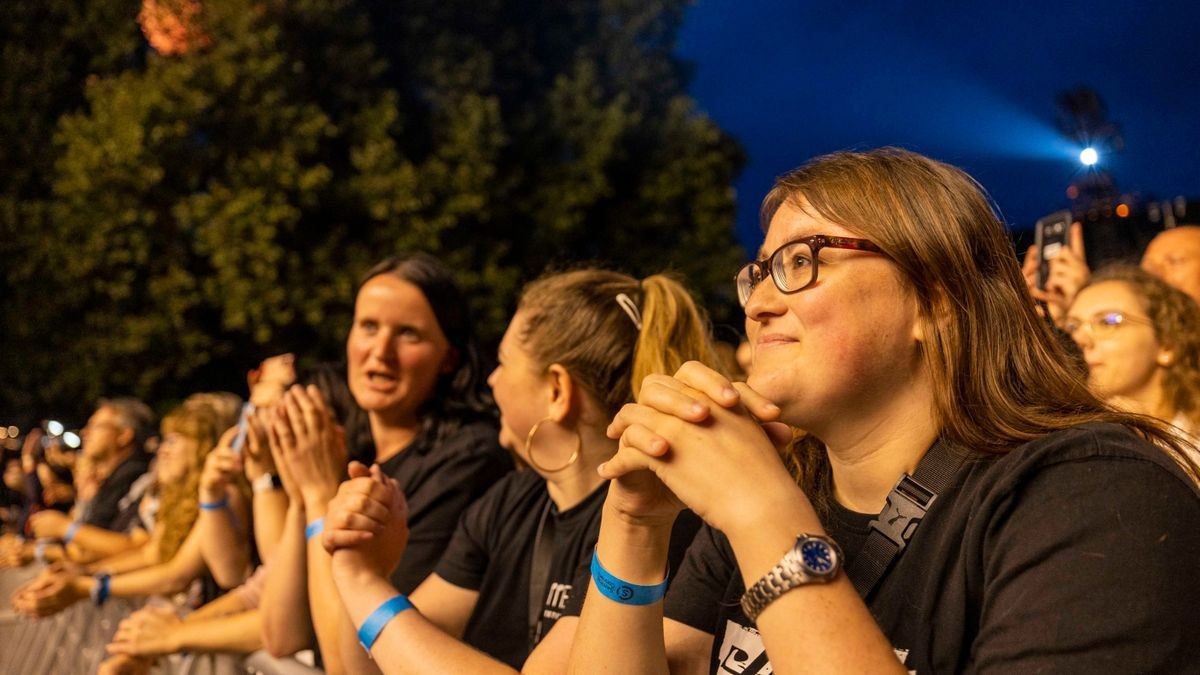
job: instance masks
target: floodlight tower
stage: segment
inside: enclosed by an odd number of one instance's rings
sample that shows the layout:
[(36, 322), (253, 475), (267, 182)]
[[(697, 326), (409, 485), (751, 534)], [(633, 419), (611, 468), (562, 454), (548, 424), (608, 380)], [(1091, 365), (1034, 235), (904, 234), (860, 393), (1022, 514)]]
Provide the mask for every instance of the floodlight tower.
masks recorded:
[(1145, 243), (1139, 228), (1130, 220), (1131, 211), (1136, 205), (1131, 197), (1122, 197), (1109, 170), (1111, 156), (1123, 149), (1124, 143), (1119, 124), (1108, 119), (1106, 106), (1097, 92), (1086, 86), (1063, 92), (1057, 96), (1058, 117), (1057, 124), (1059, 131), (1079, 148), (1078, 158), (1080, 165), (1067, 189), (1074, 218), (1083, 223), (1086, 232), (1088, 261), (1093, 267), (1105, 261), (1128, 258), (1136, 253)]

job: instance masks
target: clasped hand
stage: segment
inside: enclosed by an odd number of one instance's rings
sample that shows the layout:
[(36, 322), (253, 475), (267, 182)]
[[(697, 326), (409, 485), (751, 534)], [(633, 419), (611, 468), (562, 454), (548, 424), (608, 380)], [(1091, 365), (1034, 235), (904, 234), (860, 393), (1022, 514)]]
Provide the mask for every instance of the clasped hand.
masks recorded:
[(368, 468), (354, 461), (349, 467), (350, 479), (341, 484), (335, 497), (328, 505), (322, 542), (325, 548), (332, 554), (335, 573), (346, 571), (371, 574), (386, 579), (398, 564), (406, 548), (409, 533), (407, 525), (407, 504), (396, 480), (385, 476), (377, 464)]
[(334, 419), (317, 388), (311, 385), (306, 388), (295, 384), (286, 392), (277, 407), (269, 428), (269, 437), (276, 464), (282, 470), (286, 466), (285, 486), (291, 480), (306, 504), (326, 501), (333, 496), (346, 467), (347, 455), (344, 432)]
[(684, 504), (711, 525), (723, 530), (761, 516), (778, 499), (795, 499), (798, 490), (774, 448), (791, 441), (791, 428), (776, 422), (781, 410), (744, 383), (732, 383), (721, 374), (697, 362), (687, 362), (673, 376), (651, 375), (643, 381), (637, 402), (623, 406), (607, 430), (608, 436), (620, 440), (617, 454), (600, 468), (601, 475), (613, 480), (608, 503), (629, 519), (652, 520), (674, 515)]

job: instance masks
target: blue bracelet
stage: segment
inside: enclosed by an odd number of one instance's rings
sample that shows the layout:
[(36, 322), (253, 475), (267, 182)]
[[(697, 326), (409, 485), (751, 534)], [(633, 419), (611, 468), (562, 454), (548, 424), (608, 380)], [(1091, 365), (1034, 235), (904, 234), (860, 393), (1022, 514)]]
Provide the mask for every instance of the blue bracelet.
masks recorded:
[(314, 537), (322, 533), (324, 526), (324, 518), (322, 517), (308, 523), (305, 529), (305, 534), (306, 540), (310, 540)]
[(400, 613), (414, 607), (407, 597), (400, 593), (384, 602), (369, 615), (358, 630), (358, 638), (362, 646), (368, 653), (382, 631), (390, 620)]
[(77, 533), (82, 524), (80, 521), (73, 521), (67, 529), (62, 539), (63, 546), (66, 546), (70, 544)]
[(638, 585), (619, 579), (606, 570), (599, 561), (598, 553), (594, 552), (591, 567), (592, 578), (601, 594), (610, 599), (621, 604), (641, 606), (655, 603), (665, 597), (669, 576), (657, 585)]
[(228, 506), (228, 498), (227, 496), (217, 501), (211, 502), (199, 502), (199, 508), (203, 511), (214, 511), (223, 509)]

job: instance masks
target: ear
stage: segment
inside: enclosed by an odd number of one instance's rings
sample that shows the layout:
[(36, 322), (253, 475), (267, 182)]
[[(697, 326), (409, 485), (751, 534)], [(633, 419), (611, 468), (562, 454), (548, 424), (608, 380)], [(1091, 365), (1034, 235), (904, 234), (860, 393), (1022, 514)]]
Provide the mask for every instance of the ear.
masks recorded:
[(458, 368), (460, 361), (460, 353), (458, 349), (454, 347), (449, 347), (447, 352), (442, 361), (441, 367), (439, 371), (440, 374), (448, 374), (453, 372)]
[(126, 428), (119, 431), (116, 437), (120, 447), (132, 446), (135, 439), (135, 434), (134, 429)]
[(1175, 360), (1175, 353), (1173, 349), (1166, 348), (1160, 348), (1156, 356), (1156, 363), (1161, 367), (1166, 368), (1172, 366)]
[(571, 375), (567, 369), (560, 364), (554, 363), (548, 367), (545, 375), (549, 396), (547, 411), (547, 415), (555, 421), (561, 423), (570, 415), (574, 406), (573, 401), (576, 386)]

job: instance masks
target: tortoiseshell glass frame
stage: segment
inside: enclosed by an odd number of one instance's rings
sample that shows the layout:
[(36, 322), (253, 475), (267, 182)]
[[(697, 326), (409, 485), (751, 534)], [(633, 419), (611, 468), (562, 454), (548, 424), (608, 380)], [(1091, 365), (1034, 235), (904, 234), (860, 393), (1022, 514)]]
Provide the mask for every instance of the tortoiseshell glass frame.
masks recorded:
[[(744, 307), (754, 289), (760, 281), (769, 275), (779, 292), (786, 294), (792, 294), (806, 289), (812, 286), (818, 278), (819, 260), (819, 253), (822, 248), (831, 248), (868, 251), (887, 256), (885, 252), (874, 243), (866, 239), (842, 237), (819, 234), (815, 234), (786, 242), (764, 260), (751, 261), (739, 269), (734, 279), (740, 305)], [(776, 264), (782, 251), (796, 244), (805, 243), (812, 252), (812, 276), (806, 283), (796, 289), (788, 289), (784, 287), (783, 271), (777, 272)], [(759, 274), (759, 280), (747, 285), (744, 293), (740, 280), (744, 273), (751, 280), (756, 269)]]

